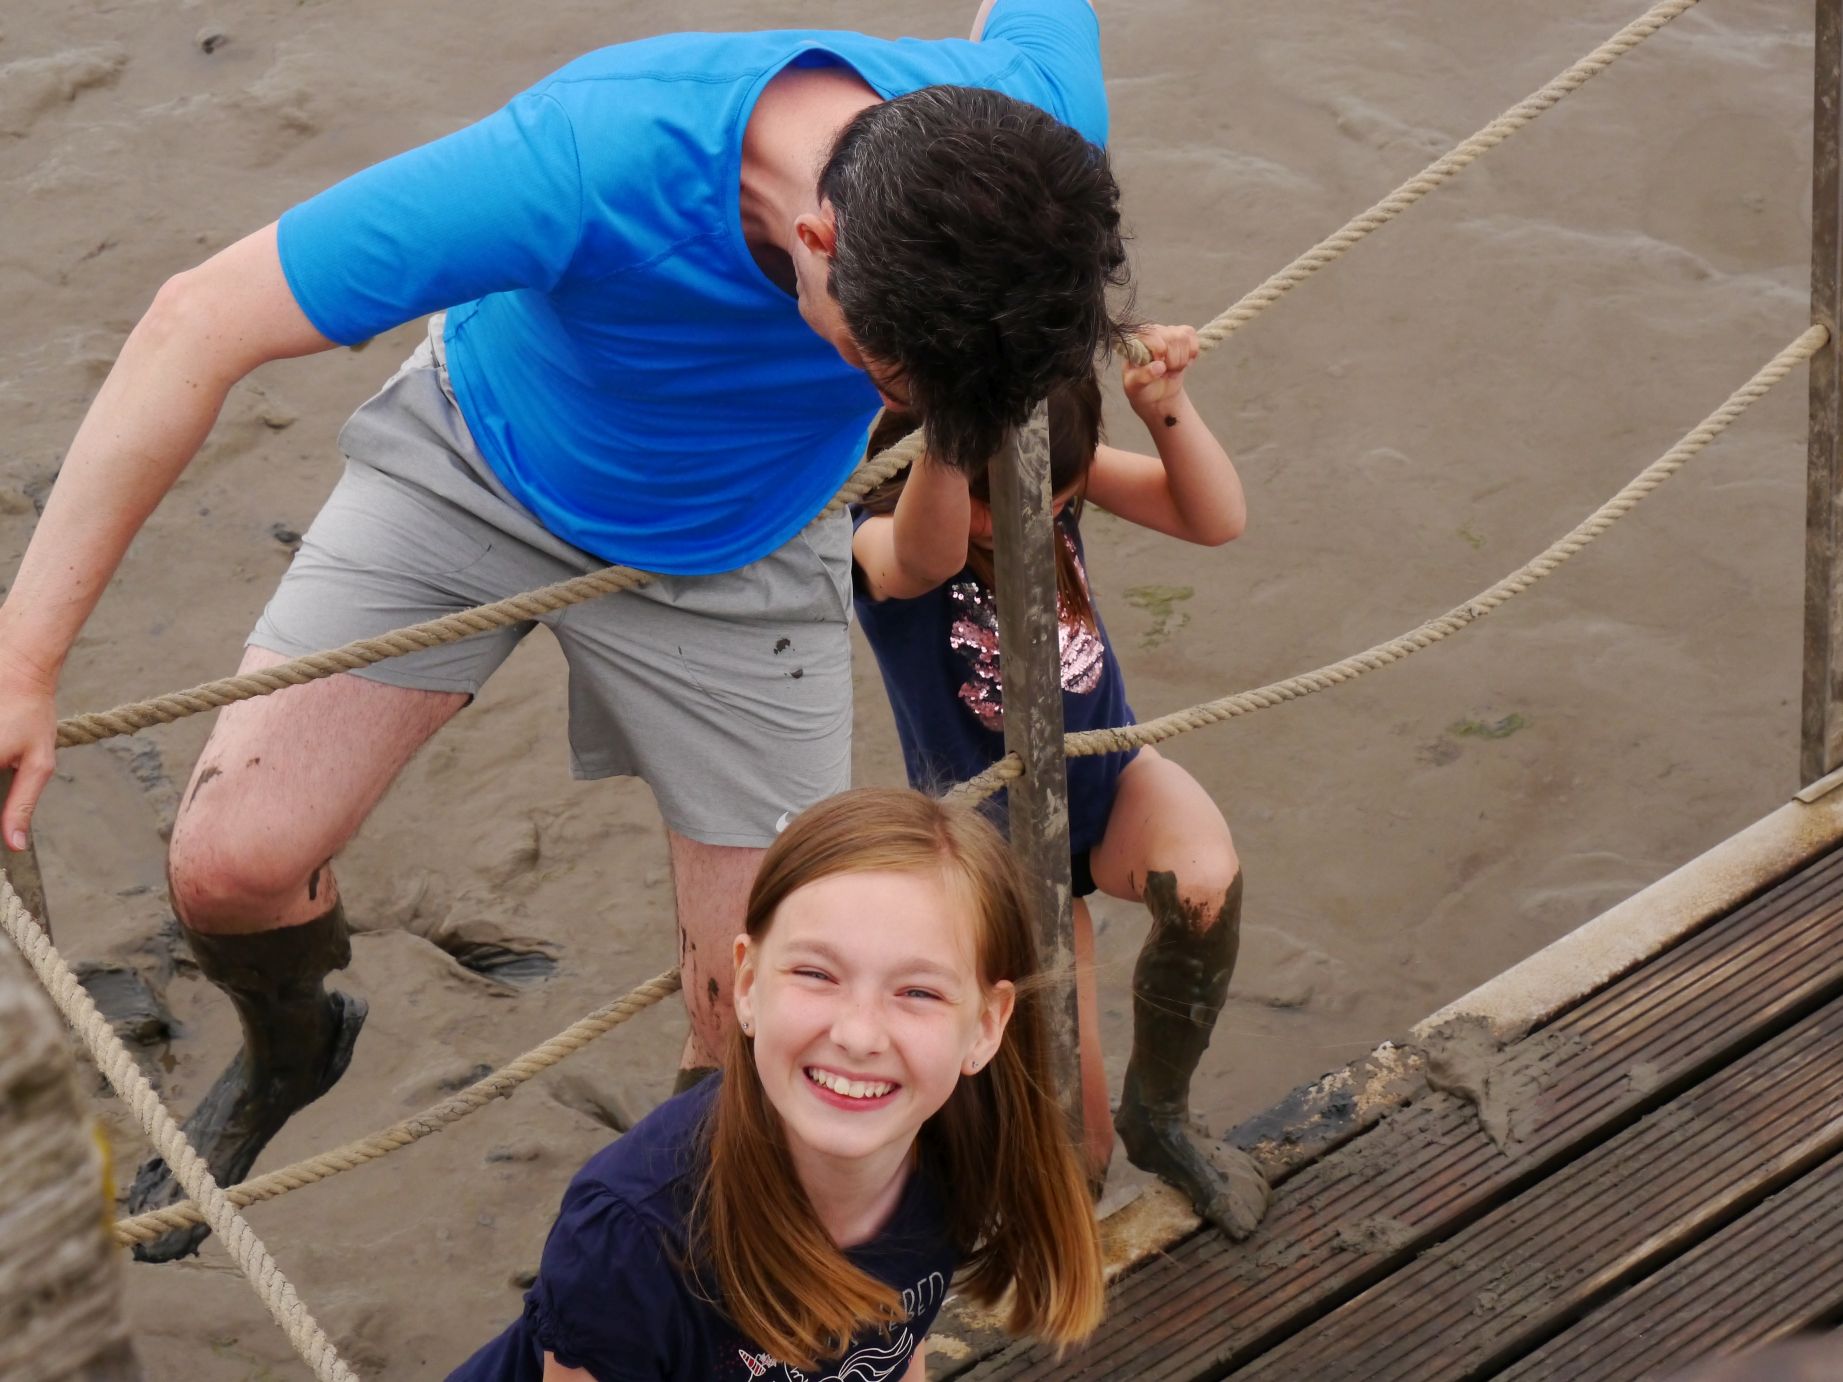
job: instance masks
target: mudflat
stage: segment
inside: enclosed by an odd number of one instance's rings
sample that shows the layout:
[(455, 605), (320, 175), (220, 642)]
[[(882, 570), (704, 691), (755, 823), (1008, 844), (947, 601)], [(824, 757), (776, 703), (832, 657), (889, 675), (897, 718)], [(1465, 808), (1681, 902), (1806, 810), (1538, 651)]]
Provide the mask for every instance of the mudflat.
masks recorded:
[[(1093, 579), (1143, 717), (1324, 664), (1440, 613), (1530, 558), (1675, 441), (1807, 324), (1810, 7), (1708, 0), (1204, 359), (1193, 394), (1240, 464), (1251, 502), (1247, 536), (1204, 553), (1093, 515), (1087, 529)], [(1796, 786), (1805, 398), (1802, 370), (1610, 535), (1540, 587), (1446, 645), (1342, 689), (1183, 738), (1170, 746), (1227, 810), (1248, 874), (1245, 941), (1232, 999), (1198, 1083), (1200, 1112), (1220, 1128), (1374, 1044), (1773, 808)], [(0, 26), (0, 177), (8, 189), (0, 261), (0, 553), (11, 570), (69, 438), (125, 335), (163, 280), (347, 173), (479, 117), (578, 52), (671, 27), (831, 26), (936, 37), (965, 30), (973, 9), (907, 0), (688, 0), (680, 6), (316, 0), (15, 7)], [(345, 984), (370, 1000), (371, 1016), (348, 1077), (271, 1145), (262, 1170), (393, 1122), (674, 961), (664, 840), (644, 787), (568, 780), (561, 659), (540, 632), (417, 761), (338, 865), (359, 934)], [(1199, 323), (1639, 13), (1639, 0), (1224, 7), (1204, 0), (1102, 1), (1114, 124), (1144, 318)], [(513, 1317), (564, 1183), (587, 1155), (666, 1092), (684, 1024), (669, 1001), (497, 1107), (395, 1158), (251, 1212), (260, 1233), (354, 1365), (368, 1377), (439, 1377)], [(352, 350), (267, 367), (237, 389), (206, 448), (147, 528), (67, 666), (63, 710), (97, 709), (223, 674), (340, 467), (337, 427), (415, 344), (414, 324)], [(196, 720), (63, 755), (38, 831), (60, 941), (73, 959), (120, 964), (146, 977), (180, 1025), (149, 1062), (171, 1104), (188, 1111), (235, 1045), (229, 1005), (171, 957), (160, 836), (209, 724)], [(196, 1261), (128, 1271), (140, 1353), (153, 1378), (226, 1379), (308, 1375), (218, 1247)], [(1100, 902), (1102, 985), (1115, 1080), (1128, 1046), (1127, 986), (1144, 919), (1133, 906)], [(874, 665), (859, 657), (857, 764), (862, 781), (896, 781), (901, 769)], [(538, 950), (554, 959), (481, 974), (479, 944)], [(100, 1099), (125, 1172), (145, 1150), (117, 1104)], [(1112, 441), (1135, 446), (1137, 423), (1114, 407)]]

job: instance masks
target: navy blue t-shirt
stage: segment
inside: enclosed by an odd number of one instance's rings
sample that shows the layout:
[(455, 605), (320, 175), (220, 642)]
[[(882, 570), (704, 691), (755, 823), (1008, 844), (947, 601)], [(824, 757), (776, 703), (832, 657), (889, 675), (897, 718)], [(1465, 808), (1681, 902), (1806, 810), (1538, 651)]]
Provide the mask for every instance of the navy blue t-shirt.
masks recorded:
[[(1002, 688), (996, 602), (992, 591), (968, 568), (937, 588), (915, 598), (874, 601), (859, 589), (854, 609), (878, 662), (893, 713), (911, 786), (936, 793), (983, 770), (1004, 755)], [(1067, 607), (1059, 609), (1060, 672), (1065, 732), (1118, 727), (1134, 723), (1121, 669), (1096, 607), (1094, 628), (1082, 624)], [(1067, 763), (1071, 852), (1079, 855), (1100, 843), (1112, 807), (1119, 776), (1135, 751), (1071, 758)], [(1075, 552), (1077, 569), (1086, 585), (1085, 555), (1078, 526), (1065, 515), (1057, 519), (1058, 537)], [(855, 510), (854, 522), (860, 526), (868, 515)]]
[[(625, 1135), (590, 1159), (567, 1189), (520, 1319), (450, 1375), (450, 1382), (541, 1382), (545, 1353), (604, 1382), (796, 1382), (808, 1377), (763, 1352), (741, 1335), (684, 1270), (687, 1216), (708, 1151), (701, 1131), (719, 1083), (714, 1078), (663, 1103)], [(939, 1196), (924, 1173), (913, 1174), (889, 1223), (876, 1239), (845, 1254), (853, 1263), (897, 1290), (910, 1318), (891, 1332), (860, 1335), (840, 1358), (823, 1363), (817, 1377), (875, 1382), (899, 1377), (937, 1314), (957, 1265)]]

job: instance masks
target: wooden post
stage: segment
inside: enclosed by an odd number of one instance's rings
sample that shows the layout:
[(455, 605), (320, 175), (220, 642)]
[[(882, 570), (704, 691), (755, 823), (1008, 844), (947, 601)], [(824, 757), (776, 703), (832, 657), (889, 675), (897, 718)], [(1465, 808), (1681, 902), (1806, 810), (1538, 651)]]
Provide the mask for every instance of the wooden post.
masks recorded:
[[(26, 851), (14, 852), (4, 842), (4, 837), (0, 835), (0, 864), (25, 908), (49, 934), (51, 929), (43, 880), (34, 845), (28, 844)], [(0, 802), (10, 792), (14, 777), (13, 769), (0, 769)]]
[(1005, 451), (989, 468), (1006, 747), (1021, 757), (1026, 772), (1008, 787), (1010, 840), (1035, 896), (1041, 963), (1058, 981), (1050, 997), (1050, 1041), (1059, 1092), (1078, 1146), (1083, 1130), (1071, 896), (1066, 766), (1064, 756), (1057, 587), (1046, 405), (1039, 403), (1025, 427), (1010, 434)]
[(142, 1376), (130, 1347), (122, 1300), (122, 1255), (106, 1228), (114, 1207), (105, 1183), (102, 1154), (77, 1089), (68, 1038), (49, 1001), (4, 933), (0, 933), (0, 1240), (0, 1378), (81, 1380), (85, 1382), (132, 1382)]
[(1839, 322), (1843, 317), (1843, 185), (1839, 179), (1840, 124), (1843, 120), (1843, 0), (1816, 0), (1813, 164), (1812, 319), (1830, 330), (1831, 340), (1810, 359), (1806, 539), (1806, 580), (1800, 781), (1805, 786), (1843, 764), (1843, 371), (1840, 367)]

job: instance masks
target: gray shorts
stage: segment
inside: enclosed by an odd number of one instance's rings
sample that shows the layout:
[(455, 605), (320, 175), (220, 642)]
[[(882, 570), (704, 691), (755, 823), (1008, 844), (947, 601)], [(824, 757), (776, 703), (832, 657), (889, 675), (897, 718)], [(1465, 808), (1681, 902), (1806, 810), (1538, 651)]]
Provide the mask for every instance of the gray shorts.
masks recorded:
[[(848, 786), (852, 705), (849, 643), (850, 527), (843, 514), (816, 521), (776, 552), (740, 570), (713, 576), (659, 577), (636, 590), (603, 596), (544, 617), (567, 658), (571, 768), (579, 779), (631, 774), (647, 781), (671, 830), (708, 844), (765, 847), (788, 815)], [(430, 336), (377, 395), (356, 411), (339, 437), (348, 464), (248, 641), (290, 657), (339, 645), (573, 577), (608, 563), (555, 537), (509, 495), (475, 448), (448, 381), (436, 318)], [(407, 688), (475, 693), (533, 625), (526, 623), (376, 664), (353, 674)]]

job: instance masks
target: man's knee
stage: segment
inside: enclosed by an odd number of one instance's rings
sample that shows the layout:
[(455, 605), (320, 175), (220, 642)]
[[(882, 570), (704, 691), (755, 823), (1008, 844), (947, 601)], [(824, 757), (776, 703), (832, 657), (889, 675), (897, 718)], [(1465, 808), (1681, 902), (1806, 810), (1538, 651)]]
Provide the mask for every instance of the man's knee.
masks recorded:
[(336, 899), (329, 859), (300, 849), (301, 839), (286, 832), (251, 830), (226, 813), (182, 812), (175, 826), (168, 854), (168, 875), (173, 904), (181, 921), (191, 929), (209, 932), (264, 929), (264, 923), (280, 923), (305, 909), (327, 910)]

